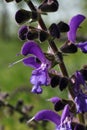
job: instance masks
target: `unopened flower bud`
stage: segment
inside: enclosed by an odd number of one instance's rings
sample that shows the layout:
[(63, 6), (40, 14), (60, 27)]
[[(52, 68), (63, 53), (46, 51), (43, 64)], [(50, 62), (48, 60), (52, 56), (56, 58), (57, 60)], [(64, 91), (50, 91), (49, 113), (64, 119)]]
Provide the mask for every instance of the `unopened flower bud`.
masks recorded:
[(39, 7), (40, 10), (44, 12), (54, 12), (58, 10), (59, 4), (57, 0), (44, 0), (44, 1)]
[(22, 1), (23, 0), (14, 0), (18, 3)]
[(26, 40), (28, 31), (28, 27), (26, 26), (22, 26), (19, 30), (18, 34), (20, 39), (22, 40)]
[(23, 9), (21, 9), (17, 11), (15, 17), (17, 23), (20, 24), (21, 24), (27, 21), (31, 18), (31, 12)]
[(33, 40), (38, 38), (38, 33), (34, 31), (33, 33), (33, 31), (29, 31), (27, 34), (27, 39), (29, 40)]
[(63, 109), (66, 104), (63, 102), (61, 101), (63, 100), (59, 100), (54, 106), (54, 109), (57, 111), (59, 111)]
[(45, 42), (43, 41), (47, 40), (48, 36), (49, 36), (48, 33), (44, 32), (45, 31), (41, 31), (39, 32), (38, 33), (39, 37), (38, 37), (41, 42)]
[(60, 77), (61, 76), (54, 76), (51, 80), (51, 84), (52, 88), (55, 88), (58, 84), (59, 86)]
[(61, 77), (59, 84), (59, 89), (62, 91), (67, 87), (68, 83), (68, 78), (64, 77)]
[(12, 2), (14, 0), (4, 0), (7, 2)]
[(60, 49), (62, 52), (67, 53), (76, 53), (77, 51), (77, 46), (75, 44), (71, 43), (67, 44), (65, 43)]
[(62, 32), (68, 32), (69, 30), (69, 25), (67, 24), (62, 21), (57, 24), (57, 25), (61, 33)]
[(54, 38), (59, 38), (60, 36), (60, 32), (58, 27), (54, 22), (49, 28), (49, 29), (51, 36), (56, 37)]

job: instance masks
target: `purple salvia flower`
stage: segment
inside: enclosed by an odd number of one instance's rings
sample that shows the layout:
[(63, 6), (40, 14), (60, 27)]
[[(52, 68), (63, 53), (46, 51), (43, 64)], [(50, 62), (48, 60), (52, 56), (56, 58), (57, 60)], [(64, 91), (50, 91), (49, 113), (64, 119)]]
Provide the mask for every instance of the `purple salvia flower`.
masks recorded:
[(77, 47), (81, 49), (83, 53), (87, 53), (87, 41), (85, 42), (81, 42), (77, 44)]
[(75, 100), (77, 111), (78, 113), (87, 112), (87, 95), (82, 92), (81, 90), (80, 93), (79, 91), (76, 97), (75, 96)]
[(80, 24), (84, 21), (86, 17), (83, 15), (79, 14), (73, 17), (72, 18), (69, 23), (69, 27), (70, 29), (67, 34), (68, 39), (69, 43), (70, 41), (73, 46), (73, 43), (76, 47), (80, 48), (83, 53), (87, 53), (87, 41), (85, 42), (81, 42), (77, 44), (75, 43), (76, 41), (76, 34), (77, 30), (80, 26)]
[(70, 29), (68, 33), (67, 32), (68, 39), (70, 42), (75, 43), (76, 39), (76, 34), (77, 30), (82, 22), (83, 22), (85, 18), (86, 17), (80, 14), (79, 14), (73, 17), (72, 18), (69, 23), (69, 25)]
[(36, 69), (32, 71), (32, 75), (30, 79), (30, 81), (33, 85), (32, 92), (35, 93), (39, 94), (42, 93), (42, 88), (40, 87), (46, 85), (46, 86), (50, 83), (50, 79), (48, 73), (48, 64), (49, 64), (46, 58), (45, 57), (45, 56), (38, 44), (32, 41), (29, 41), (23, 44), (25, 45), (22, 46), (21, 53), (23, 55), (28, 57), (26, 58), (25, 58), (22, 60), (25, 65), (30, 66)]
[(86, 84), (84, 79), (81, 73), (82, 72), (76, 71), (75, 74), (75, 80), (74, 89), (76, 96), (79, 90), (81, 90), (80, 87), (80, 85), (83, 85), (86, 89)]
[(21, 52), (22, 55), (27, 56), (29, 54), (31, 54), (38, 58), (41, 62), (45, 63), (46, 61), (46, 59), (41, 49), (38, 44), (33, 41), (28, 41), (27, 43), (26, 41), (22, 47)]
[(64, 130), (62, 129), (67, 130), (72, 130), (71, 127), (71, 120), (70, 116), (69, 107), (67, 104), (64, 109), (61, 117), (56, 113), (54, 111), (50, 110), (42, 110), (37, 113), (32, 119), (28, 121), (28, 123), (33, 120), (33, 119), (37, 121), (46, 120), (53, 122), (56, 126), (56, 130)]
[(87, 87), (84, 79), (81, 73), (82, 72), (76, 71), (75, 76), (75, 80), (74, 89), (75, 97), (76, 109), (77, 107), (77, 112), (81, 112), (79, 113), (83, 112), (87, 112), (87, 95), (86, 94), (82, 92), (81, 85), (86, 89)]

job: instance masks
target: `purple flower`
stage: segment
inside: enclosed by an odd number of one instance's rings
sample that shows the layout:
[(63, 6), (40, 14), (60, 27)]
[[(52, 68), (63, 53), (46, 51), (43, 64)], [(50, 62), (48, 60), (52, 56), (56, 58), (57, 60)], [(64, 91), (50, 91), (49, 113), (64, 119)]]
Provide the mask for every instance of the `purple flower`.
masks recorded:
[(68, 33), (67, 32), (68, 39), (70, 42), (75, 43), (76, 39), (76, 34), (77, 30), (82, 22), (83, 22), (85, 18), (86, 17), (80, 14), (79, 14), (73, 17), (72, 18), (69, 23), (69, 25), (70, 29)]
[(25, 26), (22, 26), (19, 30), (18, 34), (20, 39), (22, 40), (26, 40), (28, 31), (28, 27), (24, 25)]
[(87, 95), (85, 94), (81, 91), (80, 90), (75, 98), (75, 100), (77, 111), (78, 113), (85, 112), (87, 112)]
[(26, 57), (22, 60), (25, 65), (33, 67), (34, 69), (32, 72), (32, 77), (31, 75), (30, 81), (33, 85), (32, 92), (35, 93), (39, 94), (42, 93), (42, 89), (41, 87), (42, 85), (46, 85), (47, 86), (49, 84), (50, 80), (48, 73), (48, 63), (47, 59), (46, 59), (44, 54), (39, 46), (39, 45), (32, 41), (29, 41), (25, 43), (22, 47), (21, 54), (25, 56), (27, 56), (27, 59)]
[(69, 23), (70, 30), (69, 30), (67, 34), (68, 40), (72, 43), (73, 43), (79, 48), (80, 48), (83, 53), (87, 53), (87, 41), (85, 42), (81, 42), (77, 44), (75, 44), (76, 40), (76, 34), (77, 30), (82, 22), (84, 21), (86, 17), (83, 15), (79, 14), (73, 17), (72, 18)]
[(33, 120), (39, 121), (43, 120), (47, 120), (53, 122), (56, 126), (56, 130), (62, 130), (63, 129), (68, 130), (72, 130), (71, 125), (71, 119), (70, 114), (69, 107), (70, 106), (66, 105), (61, 116), (58, 115), (58, 114), (51, 110), (42, 110), (37, 113), (32, 119), (28, 121), (28, 123)]
[(74, 81), (75, 79), (74, 83), (75, 81), (74, 86), (75, 100), (77, 111), (77, 112), (81, 113), (82, 112), (87, 112), (87, 95), (86, 94), (82, 92), (82, 90), (81, 86), (85, 87), (83, 88), (86, 89), (86, 87), (87, 87), (84, 79), (81, 73), (82, 72), (76, 71), (75, 76), (75, 77)]
[(81, 49), (83, 51), (81, 52), (87, 53), (87, 41), (85, 42), (81, 42), (77, 44), (77, 47)]

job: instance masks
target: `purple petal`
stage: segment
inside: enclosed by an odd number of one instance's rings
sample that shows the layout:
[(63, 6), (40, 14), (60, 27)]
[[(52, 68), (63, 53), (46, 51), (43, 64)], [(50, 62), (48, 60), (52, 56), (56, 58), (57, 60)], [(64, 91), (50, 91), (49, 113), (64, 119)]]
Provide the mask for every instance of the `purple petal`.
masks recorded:
[(45, 120), (52, 121), (54, 124), (59, 125), (60, 123), (60, 116), (58, 114), (51, 110), (42, 110), (40, 111), (36, 114), (34, 119), (37, 121)]
[(37, 86), (34, 85), (31, 91), (33, 93), (37, 94), (41, 94), (43, 90), (42, 90), (41, 86), (37, 85)]
[(87, 53), (87, 41), (85, 42), (81, 42), (77, 44), (77, 47), (81, 49), (83, 53)]
[(47, 75), (45, 70), (37, 69), (35, 70), (33, 70), (32, 73), (31, 80), (30, 80), (32, 84), (39, 85), (45, 85), (47, 80)]
[(69, 109), (69, 105), (66, 105), (64, 108), (63, 113), (62, 111), (61, 122), (63, 122), (66, 118), (67, 117), (70, 115)]
[(24, 25), (24, 26), (21, 27), (18, 32), (19, 37), (21, 40), (25, 40), (28, 32), (28, 27)]
[(47, 100), (51, 102), (54, 104), (59, 101), (62, 100), (58, 97), (53, 97)]
[(41, 64), (41, 63), (36, 62), (36, 57), (27, 57), (29, 58), (25, 58), (24, 57), (23, 62), (26, 66), (30, 66), (34, 68), (39, 68)]
[(27, 56), (28, 54), (32, 54), (36, 56), (41, 62), (45, 63), (45, 59), (46, 60), (44, 55), (41, 49), (38, 44), (32, 41), (29, 41), (23, 44), (25, 45), (22, 46), (21, 53), (22, 55)]
[(42, 89), (41, 86), (43, 85), (47, 85), (47, 75), (45, 70), (39, 69), (34, 70), (32, 71), (32, 75), (30, 81), (34, 86), (33, 85), (32, 92), (38, 94), (42, 93)]
[(79, 92), (77, 96), (76, 95), (75, 100), (77, 111), (77, 112), (81, 113), (79, 112), (87, 112), (87, 95), (83, 94), (85, 93)]
[(76, 79), (77, 89), (79, 85), (82, 84), (84, 86), (85, 85), (85, 81), (81, 73), (82, 72), (76, 71), (75, 75)]
[(76, 39), (76, 32), (79, 26), (83, 21), (85, 18), (86, 17), (80, 14), (79, 14), (73, 17), (71, 18), (73, 19), (71, 19), (69, 24), (70, 28), (69, 32), (67, 34), (69, 42), (70, 41), (74, 43)]

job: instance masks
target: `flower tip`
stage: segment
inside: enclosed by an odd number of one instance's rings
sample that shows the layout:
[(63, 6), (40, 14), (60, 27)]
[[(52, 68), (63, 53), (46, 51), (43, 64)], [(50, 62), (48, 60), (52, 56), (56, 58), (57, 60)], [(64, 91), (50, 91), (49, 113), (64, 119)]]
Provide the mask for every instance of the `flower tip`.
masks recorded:
[(34, 117), (33, 117), (27, 121), (27, 125), (28, 124), (36, 118)]

